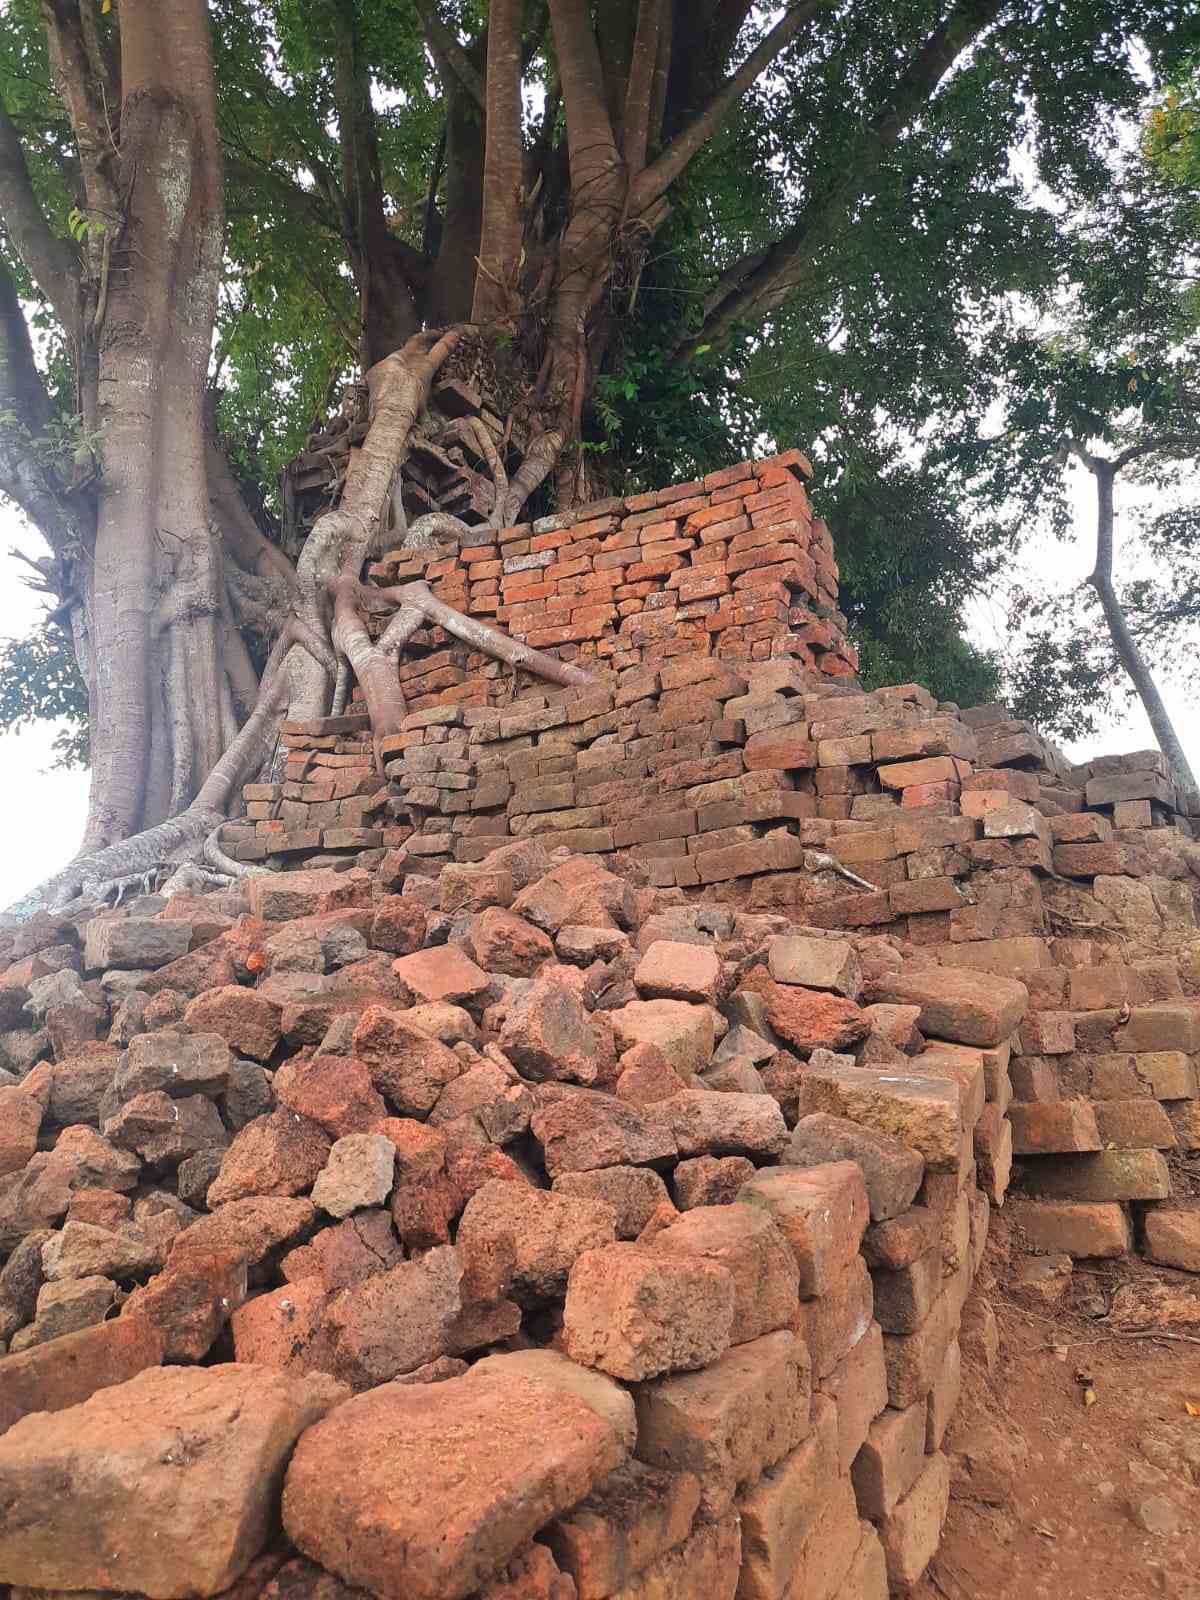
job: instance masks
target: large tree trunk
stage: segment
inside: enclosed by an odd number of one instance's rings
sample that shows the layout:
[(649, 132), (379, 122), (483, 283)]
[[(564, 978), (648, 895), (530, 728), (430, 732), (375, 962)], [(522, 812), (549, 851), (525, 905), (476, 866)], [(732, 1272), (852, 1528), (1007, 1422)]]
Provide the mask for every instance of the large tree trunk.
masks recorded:
[(206, 8), (202, 0), (175, 0), (165, 9), (150, 0), (124, 0), (122, 7), (122, 85), (119, 184), (126, 211), (111, 246), (99, 349), (99, 423), (103, 437), (103, 467), (94, 552), (86, 587), (88, 630), (95, 644), (90, 661), (92, 784), (85, 848), (95, 848), (157, 823), (190, 802), (224, 748), (221, 545), (210, 535), (203, 406), (223, 241), (223, 198)]

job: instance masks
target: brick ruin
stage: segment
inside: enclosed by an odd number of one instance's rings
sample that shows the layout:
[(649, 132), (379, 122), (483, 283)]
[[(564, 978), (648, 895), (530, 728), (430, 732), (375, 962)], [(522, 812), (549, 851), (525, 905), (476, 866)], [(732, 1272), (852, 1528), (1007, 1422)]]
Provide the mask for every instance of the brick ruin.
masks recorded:
[(937, 1548), (953, 1471), (944, 1447), (965, 1357), (993, 1366), (997, 1324), (977, 1281), (993, 1208), (1011, 1209), (1037, 1249), (1084, 1259), (1138, 1250), (1165, 1266), (1200, 1272), (1200, 1216), (1176, 1153), (1200, 1148), (1200, 975), (1192, 829), (1155, 754), (1071, 765), (1001, 708), (939, 705), (916, 684), (863, 693), (838, 603), (832, 539), (807, 502), (805, 458), (791, 452), (686, 484), (479, 537), (452, 559), (384, 557), (372, 574), (385, 584), (423, 575), (442, 599), (592, 669), (589, 688), (547, 689), (426, 628), (399, 665), (410, 714), (375, 775), (361, 713), (281, 729), (282, 781), (246, 789), (246, 819), (225, 830), (229, 852), (273, 868), (206, 896), (178, 895), (0, 932), (0, 1446), (0, 1582), (23, 1600), (74, 1590), (271, 1600), (877, 1600), (914, 1587)]

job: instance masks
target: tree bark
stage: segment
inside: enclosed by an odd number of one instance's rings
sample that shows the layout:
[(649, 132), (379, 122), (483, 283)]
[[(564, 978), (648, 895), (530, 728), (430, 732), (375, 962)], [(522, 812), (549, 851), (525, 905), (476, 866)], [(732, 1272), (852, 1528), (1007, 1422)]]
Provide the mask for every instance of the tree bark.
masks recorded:
[(484, 156), (481, 241), (471, 321), (481, 325), (507, 317), (517, 310), (517, 287), (524, 222), (523, 188), (524, 166), (521, 114), (522, 35), (523, 0), (492, 0), (489, 10), (487, 49), (485, 152)]
[(209, 533), (203, 401), (223, 241), (223, 198), (206, 8), (202, 0), (179, 0), (166, 10), (147, 0), (125, 0), (122, 10), (122, 108), (118, 189), (124, 208), (108, 258), (105, 327), (99, 350), (99, 422), (103, 434), (104, 472), (87, 597), (93, 652), (91, 801), (84, 848), (120, 840), (163, 818), (182, 796), (191, 799), (221, 753), (220, 549)]

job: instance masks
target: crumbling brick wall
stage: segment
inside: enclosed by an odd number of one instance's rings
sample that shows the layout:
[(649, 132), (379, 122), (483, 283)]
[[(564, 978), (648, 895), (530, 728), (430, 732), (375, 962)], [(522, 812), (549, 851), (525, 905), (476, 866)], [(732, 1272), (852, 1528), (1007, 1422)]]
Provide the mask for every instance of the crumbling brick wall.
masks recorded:
[(1089, 1257), (1141, 1245), (1156, 1259), (1196, 1271), (1195, 1208), (1171, 1188), (1173, 1150), (1197, 1146), (1198, 969), (1191, 828), (1157, 763), (1140, 756), (1078, 770), (1001, 709), (942, 706), (916, 684), (862, 693), (836, 610), (836, 570), (792, 456), (502, 536), (427, 575), (454, 602), (592, 665), (596, 682), (582, 692), (523, 685), (429, 629), (401, 667), (411, 715), (373, 774), (361, 714), (281, 730), (288, 768), (280, 784), (252, 788), (232, 849), (288, 867), (220, 890), (0, 931), (0, 1338), (0, 1579), (31, 1595), (89, 1589), (285, 1600), (348, 1589), (388, 1600), (881, 1600), (914, 1584), (936, 1548), (950, 1484), (943, 1444), (967, 1348), (994, 1362), (996, 1323), (974, 1287), (992, 1208), (1008, 1203), (1041, 1247)]
[[(1200, 1148), (1197, 1010), (1200, 964), (1193, 830), (1157, 751), (1099, 758), (1080, 769), (1001, 707), (940, 706), (919, 684), (860, 692), (839, 613), (831, 539), (807, 503), (805, 458), (795, 453), (733, 467), (704, 480), (502, 533), (497, 542), (426, 569), (452, 602), (596, 667), (596, 686), (583, 692), (517, 685), (497, 667), (432, 634), (401, 671), (413, 707), (402, 732), (389, 741), (386, 787), (371, 773), (360, 721), (289, 730), (289, 781), (255, 790), (241, 852), (310, 861), (316, 852), (392, 850), (386, 871), (435, 874), (447, 860), (480, 861), (503, 840), (521, 837), (600, 855), (647, 883), (796, 915), (819, 928), (875, 928), (902, 936), (933, 962), (1009, 974), (1024, 982), (1042, 1019), (1027, 1026), (1012, 1122), (1024, 1188), (1054, 1190), (1055, 1207), (1023, 1205), (1021, 1215), (1047, 1249), (1056, 1238), (1046, 1218), (1064, 1216), (1064, 1248), (1137, 1242), (1171, 1266), (1200, 1266), (1200, 1224), (1171, 1175), (1172, 1154)], [(1008, 1129), (985, 1119), (986, 1160), (1006, 1167)], [(708, 570), (719, 592), (694, 599), (686, 585)], [(378, 569), (382, 581), (419, 574), (391, 559)], [(604, 615), (581, 601), (603, 574)], [(852, 885), (813, 853), (823, 853), (864, 882)], [(549, 604), (568, 607), (568, 620), (549, 622)]]
[(652, 888), (529, 839), (403, 884), (365, 867), (264, 874), (209, 896), (149, 899), (86, 919), (44, 917), (5, 938), (5, 1061), (0, 1316), (11, 1351), (0, 1363), (0, 1578), (33, 1596), (66, 1588), (277, 1599), (331, 1589), (442, 1600), (877, 1599), (913, 1584), (936, 1549), (950, 1486), (943, 1439), (958, 1398), (962, 1340), (995, 1358), (995, 1322), (972, 1287), (986, 1241), (990, 1202), (978, 1187), (972, 1130), (1005, 1098), (1006, 1064), (1028, 1000), (1021, 984), (921, 964), (889, 936), (837, 934)]

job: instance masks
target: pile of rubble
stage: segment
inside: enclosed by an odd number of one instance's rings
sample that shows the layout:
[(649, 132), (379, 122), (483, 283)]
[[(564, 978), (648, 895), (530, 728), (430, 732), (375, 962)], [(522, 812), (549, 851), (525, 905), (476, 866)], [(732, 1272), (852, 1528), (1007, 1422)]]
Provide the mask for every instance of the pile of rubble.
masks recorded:
[(958, 1394), (961, 1337), (995, 1359), (995, 1322), (970, 1288), (1010, 1166), (1008, 1063), (1028, 1002), (1022, 983), (944, 966), (892, 935), (836, 934), (646, 886), (531, 838), (430, 875), (353, 867), (257, 875), (212, 895), (143, 900), (87, 919), (44, 916), (0, 936), (0, 1338), (0, 1579), (26, 1600), (78, 1589), (142, 1595), (405, 1600), (683, 1600), (875, 1600), (916, 1583), (936, 1548), (950, 1481), (941, 1443)]

